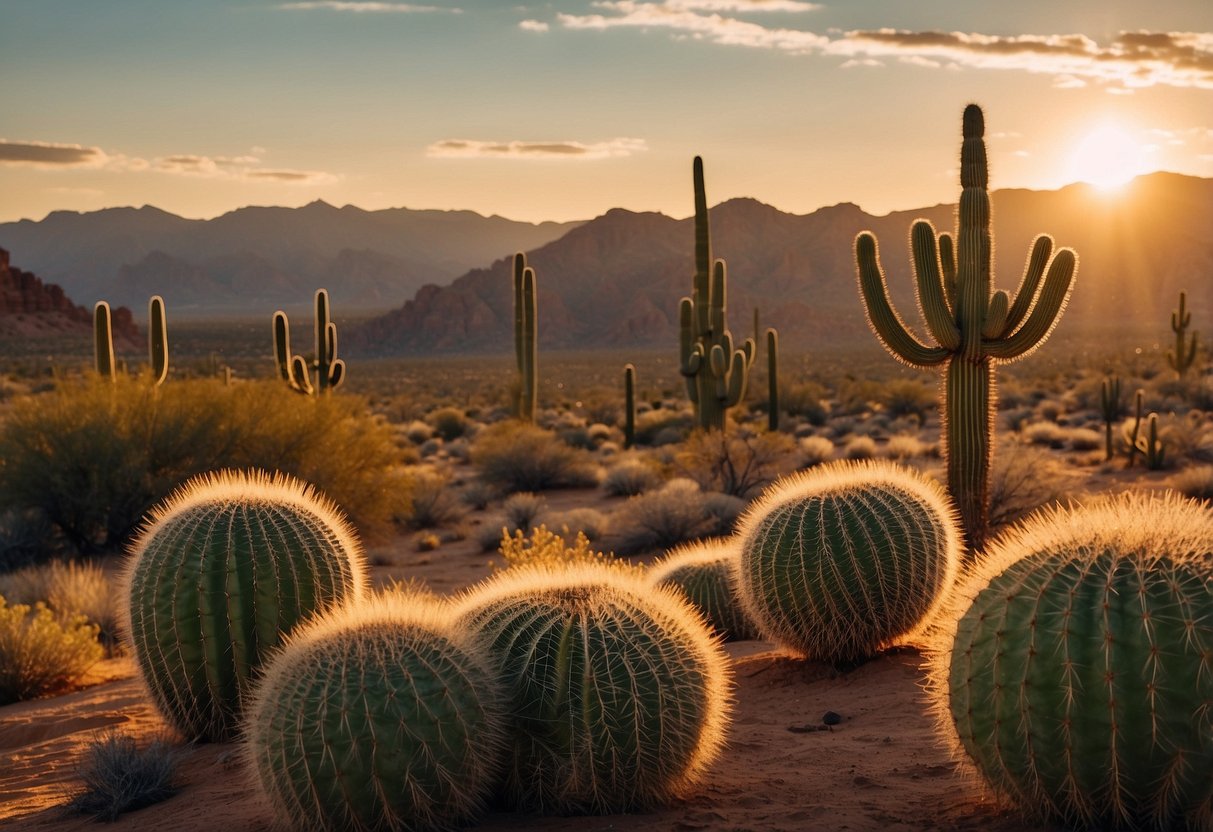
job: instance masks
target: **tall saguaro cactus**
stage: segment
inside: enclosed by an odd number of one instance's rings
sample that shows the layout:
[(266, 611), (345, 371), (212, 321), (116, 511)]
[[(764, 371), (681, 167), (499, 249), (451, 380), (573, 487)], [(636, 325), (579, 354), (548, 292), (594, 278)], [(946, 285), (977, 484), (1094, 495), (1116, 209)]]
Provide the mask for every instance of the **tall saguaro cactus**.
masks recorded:
[(777, 432), (779, 425), (778, 369), (778, 334), (776, 329), (769, 327), (766, 331), (768, 398), (768, 430)]
[(636, 369), (633, 364), (625, 364), (624, 371), (625, 401), (624, 416), (624, 443), (626, 449), (635, 446), (636, 415), (635, 384), (636, 378)]
[(163, 384), (167, 377), (169, 361), (165, 305), (161, 296), (155, 295), (149, 299), (149, 322), (148, 326), (149, 348), (149, 357), (152, 374), (152, 381), (154, 385)]
[(725, 261), (712, 259), (709, 222), (702, 159), (696, 156), (693, 165), (695, 212), (695, 269), (692, 297), (680, 299), (680, 371), (686, 378), (689, 396), (694, 406), (697, 424), (702, 429), (723, 429), (726, 410), (742, 400), (755, 352), (755, 342), (748, 338), (740, 348), (735, 348), (732, 336), (726, 325), (726, 304), (727, 278)]
[(98, 301), (94, 308), (94, 333), (95, 367), (97, 374), (113, 382), (116, 377), (116, 366), (112, 334), (112, 319), (111, 310), (107, 301)]
[[(315, 358), (309, 363), (305, 356), (291, 353), (289, 335), (289, 321), (285, 312), (278, 310), (273, 314), (273, 327), (275, 359), (279, 374), (293, 390), (304, 394), (325, 393), (337, 388), (345, 379), (345, 362), (337, 357), (337, 329), (330, 317), (330, 304), (327, 290), (322, 288), (315, 293)], [(311, 371), (314, 367), (316, 371), (316, 386), (311, 383)]]
[(513, 274), (515, 351), (520, 383), (520, 389), (516, 413), (520, 419), (533, 422), (537, 405), (537, 358), (536, 277), (534, 269), (526, 265), (526, 255), (519, 251), (514, 257)]
[(911, 240), (918, 299), (933, 344), (925, 344), (908, 328), (891, 304), (873, 233), (858, 234), (855, 244), (860, 287), (870, 326), (887, 350), (899, 360), (916, 367), (945, 367), (946, 379), (943, 405), (949, 490), (960, 513), (971, 558), (984, 545), (988, 531), (989, 480), (993, 448), (995, 364), (1018, 359), (1042, 344), (1055, 324), (1070, 294), (1078, 258), (1070, 248), (1053, 252), (1053, 239), (1043, 234), (1035, 238), (1023, 277), (1014, 297), (991, 286), (993, 247), (983, 113), (977, 105), (968, 105), (964, 112), (957, 242), (922, 219), (912, 225)]
[(1180, 292), (1178, 309), (1173, 311), (1171, 317), (1171, 327), (1176, 335), (1176, 345), (1174, 351), (1168, 351), (1167, 360), (1170, 367), (1177, 372), (1178, 377), (1182, 379), (1195, 360), (1197, 345), (1197, 333), (1192, 331), (1191, 338), (1185, 343), (1187, 330), (1191, 322), (1191, 314), (1186, 309), (1186, 292)]

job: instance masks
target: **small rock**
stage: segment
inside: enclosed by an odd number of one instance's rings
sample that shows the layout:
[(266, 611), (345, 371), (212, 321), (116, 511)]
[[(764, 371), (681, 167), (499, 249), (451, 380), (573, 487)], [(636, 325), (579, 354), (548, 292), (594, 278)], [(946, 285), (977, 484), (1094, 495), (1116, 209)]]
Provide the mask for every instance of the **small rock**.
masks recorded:
[(842, 716), (835, 712), (831, 711), (827, 711), (822, 718), (822, 723), (828, 726), (840, 724), (842, 720)]

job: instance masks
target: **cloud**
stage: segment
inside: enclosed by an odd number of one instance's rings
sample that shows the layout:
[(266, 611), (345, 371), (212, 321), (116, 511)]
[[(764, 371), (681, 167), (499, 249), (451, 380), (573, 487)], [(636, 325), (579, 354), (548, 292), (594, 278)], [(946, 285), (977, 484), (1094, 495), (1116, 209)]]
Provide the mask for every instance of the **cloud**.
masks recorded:
[(326, 172), (283, 169), (268, 169), (259, 167), (262, 161), (254, 156), (227, 157), (182, 154), (156, 158), (150, 166), (156, 172), (200, 177), (252, 181), (273, 181), (292, 184), (326, 184), (336, 181), (337, 177)]
[(524, 20), (519, 23), (519, 28), (525, 31), (529, 31), (539, 33), (544, 33), (549, 31), (550, 27), (548, 23), (536, 20), (529, 20)]
[(0, 164), (29, 166), (41, 168), (99, 167), (106, 163), (108, 157), (100, 148), (83, 146), (76, 144), (61, 144), (45, 142), (12, 142), (0, 139)]
[(291, 2), (279, 4), (277, 9), (290, 11), (307, 10), (322, 10), (358, 13), (431, 13), (438, 12), (461, 13), (462, 9), (394, 2), (374, 2), (358, 0), (311, 0), (307, 2)]
[(872, 61), (889, 57), (929, 67), (1005, 70), (1054, 75), (1057, 88), (1079, 88), (1093, 81), (1124, 91), (1159, 85), (1176, 87), (1213, 89), (1213, 32), (1123, 32), (1103, 44), (1083, 34), (1060, 34), (999, 36), (965, 32), (913, 31), (887, 28), (822, 34), (803, 28), (771, 27), (729, 15), (750, 11), (805, 11), (793, 0), (771, 0), (767, 3), (738, 0), (600, 0), (593, 5), (602, 13), (556, 15), (561, 26), (570, 29), (603, 31), (618, 28), (665, 29), (677, 37), (687, 37), (711, 43), (846, 58), (843, 67), (870, 66)]
[(628, 156), (648, 149), (644, 139), (617, 138), (608, 141), (588, 144), (574, 141), (528, 142), (523, 141), (495, 142), (457, 139), (443, 140), (430, 145), (425, 152), (427, 156), (439, 158), (498, 158), (521, 159), (566, 159), (589, 160), (613, 157)]

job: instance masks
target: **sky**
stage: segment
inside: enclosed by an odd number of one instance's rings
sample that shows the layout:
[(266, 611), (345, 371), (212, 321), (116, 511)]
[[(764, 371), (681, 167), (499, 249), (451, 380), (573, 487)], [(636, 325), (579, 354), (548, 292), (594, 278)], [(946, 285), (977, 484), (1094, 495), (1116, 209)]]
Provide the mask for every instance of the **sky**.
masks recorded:
[(744, 195), (798, 214), (846, 201), (878, 214), (956, 200), (961, 112), (972, 101), (985, 109), (992, 186), (1049, 189), (1084, 180), (1110, 189), (1135, 174), (1158, 170), (1213, 177), (1213, 4), (1206, 0), (822, 0), (580, 0), (565, 2), (290, 0), (0, 0), (0, 221), (43, 218), (48, 212), (150, 204), (190, 218), (209, 218), (246, 205), (302, 205), (317, 199), (364, 208), (465, 209), (527, 221), (590, 219), (614, 207), (685, 217), (692, 212), (691, 163), (696, 154), (705, 159), (709, 203)]

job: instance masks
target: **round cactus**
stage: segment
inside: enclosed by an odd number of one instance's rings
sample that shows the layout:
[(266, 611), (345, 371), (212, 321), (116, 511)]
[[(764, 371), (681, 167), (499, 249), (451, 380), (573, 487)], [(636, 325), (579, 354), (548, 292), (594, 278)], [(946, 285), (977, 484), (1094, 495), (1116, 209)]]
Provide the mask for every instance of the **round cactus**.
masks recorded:
[(249, 704), (244, 749), (246, 759), (282, 827), (294, 830), (407, 830), (447, 829), (466, 821), (480, 809), (495, 784), (503, 758), (506, 733), (502, 688), (482, 644), (465, 632), (454, 628), (442, 601), (405, 590), (335, 609), (297, 629), (267, 666)]
[(988, 784), (1037, 817), (1097, 828), (1213, 829), (1213, 547), (1213, 510), (1172, 495), (1127, 494), (1089, 506), (1039, 513), (999, 539), (961, 587), (932, 656), (932, 688), (944, 733), (974, 762)]
[(918, 628), (932, 613), (953, 581), (959, 558), (960, 539), (953, 511), (939, 486), (909, 470), (885, 462), (843, 463), (821, 466), (781, 480), (769, 487), (743, 517), (738, 533), (740, 542), (739, 588), (744, 607), (765, 637), (810, 659), (839, 663), (861, 660)]
[(507, 753), (505, 796), (514, 806), (546, 812), (618, 812), (655, 805), (682, 793), (699, 781), (721, 748), (730, 705), (730, 679), (727, 658), (696, 611), (672, 588), (647, 586), (642, 578), (616, 567), (589, 564), (558, 570), (535, 565), (510, 570), (470, 590), (457, 610), (462, 624), (483, 635), (506, 684), (512, 724), (512, 747)]
[(695, 607), (699, 609), (713, 629), (727, 641), (753, 639), (758, 637), (757, 629), (740, 604), (737, 592), (737, 568), (739, 552), (735, 540), (719, 539), (686, 544), (676, 547), (649, 569), (648, 578), (651, 585), (670, 585), (682, 591)]
[(338, 509), (306, 484), (287, 476), (261, 473), (220, 472), (189, 480), (159, 505), (133, 541), (126, 569), (125, 630), (143, 678), (160, 710), (186, 737), (213, 740), (231, 739), (238, 730), (241, 701), (269, 650), (279, 645), (288, 631), (304, 618), (361, 594), (366, 579), (361, 546)]

